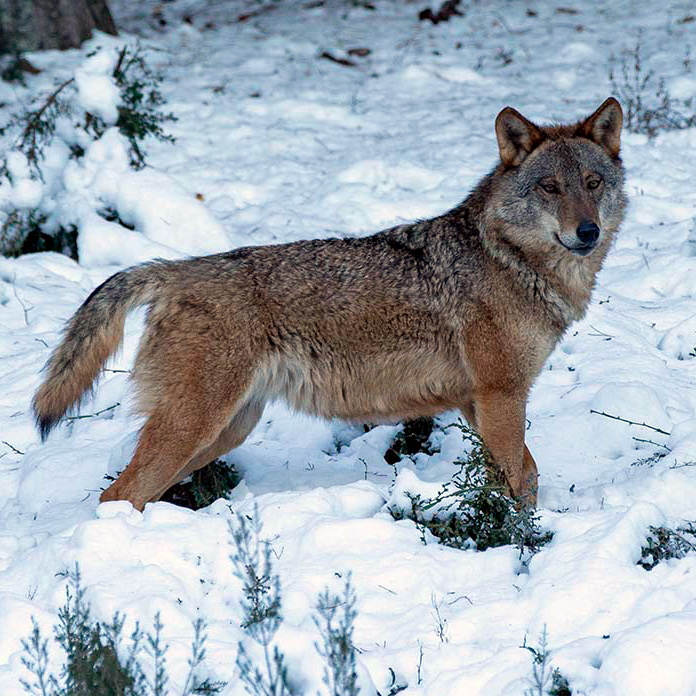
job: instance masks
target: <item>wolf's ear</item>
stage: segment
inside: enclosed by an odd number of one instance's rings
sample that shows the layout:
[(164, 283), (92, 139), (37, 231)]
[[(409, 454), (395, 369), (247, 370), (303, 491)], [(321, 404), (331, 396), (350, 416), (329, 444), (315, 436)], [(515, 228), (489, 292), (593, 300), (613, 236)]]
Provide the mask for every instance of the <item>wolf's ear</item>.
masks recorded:
[(506, 107), (498, 115), (495, 122), (495, 130), (498, 143), (501, 161), (506, 166), (518, 166), (534, 148), (545, 138), (539, 128), (511, 107)]
[(623, 114), (619, 102), (613, 97), (609, 97), (591, 116), (581, 123), (580, 128), (581, 134), (605, 148), (612, 157), (618, 156), (620, 148), (620, 136), (623, 120)]

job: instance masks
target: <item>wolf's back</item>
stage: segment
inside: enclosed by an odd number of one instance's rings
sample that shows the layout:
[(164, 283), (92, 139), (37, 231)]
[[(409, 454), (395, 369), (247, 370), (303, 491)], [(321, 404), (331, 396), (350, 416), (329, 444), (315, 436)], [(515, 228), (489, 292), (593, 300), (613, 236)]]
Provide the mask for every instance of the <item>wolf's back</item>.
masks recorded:
[(115, 274), (94, 290), (68, 323), (62, 341), (53, 352), (44, 369), (47, 373), (45, 380), (36, 393), (32, 404), (36, 422), (43, 440), (66, 412), (79, 403), (83, 396), (92, 386), (110, 355), (117, 351), (122, 341), (126, 315), (132, 308), (152, 302), (163, 279), (157, 271), (160, 264), (155, 263), (137, 267)]

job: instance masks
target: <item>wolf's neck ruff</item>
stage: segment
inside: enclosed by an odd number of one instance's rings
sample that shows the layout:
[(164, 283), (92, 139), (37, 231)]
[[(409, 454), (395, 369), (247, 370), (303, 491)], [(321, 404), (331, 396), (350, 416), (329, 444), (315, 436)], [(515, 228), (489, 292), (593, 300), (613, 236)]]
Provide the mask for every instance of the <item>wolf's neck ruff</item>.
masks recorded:
[(589, 303), (589, 295), (586, 302), (579, 304), (566, 297), (560, 289), (554, 286), (548, 276), (535, 269), (519, 248), (507, 240), (487, 234), (484, 229), (479, 235), (484, 249), (499, 267), (503, 268), (532, 306), (542, 308), (556, 328), (563, 332), (573, 322), (583, 317)]

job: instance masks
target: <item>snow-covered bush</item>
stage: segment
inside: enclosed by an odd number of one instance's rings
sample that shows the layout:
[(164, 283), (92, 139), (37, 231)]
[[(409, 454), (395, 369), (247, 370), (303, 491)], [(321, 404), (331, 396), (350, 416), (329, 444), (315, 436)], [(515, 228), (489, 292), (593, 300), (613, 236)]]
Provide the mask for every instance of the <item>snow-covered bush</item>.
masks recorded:
[(665, 527), (650, 526), (646, 541), (641, 550), (641, 558), (638, 564), (647, 570), (652, 570), (659, 562), (673, 558), (680, 559), (685, 557), (690, 552), (696, 552), (696, 523), (691, 522), (685, 525), (672, 529)]
[[(88, 56), (72, 77), (63, 81), (49, 94), (35, 100), (29, 108), (13, 116), (0, 132), (11, 144), (0, 165), (0, 254), (14, 256), (31, 251), (55, 250), (77, 258), (77, 234), (85, 207), (91, 207), (98, 213), (107, 208), (98, 199), (88, 200), (77, 194), (84, 179), (85, 159), (92, 144), (104, 140), (101, 150), (120, 151), (132, 169), (141, 169), (145, 164), (144, 142), (149, 136), (170, 142), (173, 138), (164, 131), (163, 125), (175, 117), (160, 110), (164, 100), (159, 89), (161, 75), (149, 69), (139, 45), (127, 45), (119, 50), (115, 47), (99, 49)], [(106, 155), (92, 152), (92, 158)]]
[[(138, 170), (145, 165), (145, 152), (142, 143), (149, 135), (161, 141), (174, 142), (173, 137), (165, 132), (162, 125), (168, 121), (176, 120), (173, 114), (160, 112), (160, 107), (166, 102), (158, 88), (163, 76), (149, 68), (139, 47), (131, 48), (126, 47), (121, 50), (111, 76), (118, 89), (119, 97), (115, 126), (128, 140), (131, 167)], [(93, 132), (97, 137), (101, 137), (111, 124), (98, 109), (87, 112), (86, 130)]]
[[(137, 623), (131, 635), (123, 638), (124, 617), (116, 613), (110, 623), (101, 623), (93, 617), (81, 580), (80, 570), (78, 566), (67, 575), (69, 581), (64, 605), (59, 611), (53, 638), (62, 651), (63, 663), (57, 675), (50, 667), (52, 648), (35, 621), (30, 635), (22, 641), (23, 651), (22, 662), (32, 678), (22, 680), (25, 692), (37, 696), (164, 696), (171, 693), (166, 657), (168, 648), (161, 638), (163, 626), (157, 613), (152, 631), (143, 631)], [(260, 649), (250, 649), (244, 641), (238, 644), (237, 663), (240, 677), (248, 693), (259, 696), (291, 696), (298, 692), (290, 675), (284, 654), (273, 641), (283, 620), (280, 578), (273, 566), (271, 544), (263, 539), (260, 518), (257, 509), (252, 518), (240, 517), (237, 524), (230, 523), (230, 535), (233, 548), (231, 559), (243, 587), (241, 606), (243, 617), (241, 624), (247, 635)], [(356, 596), (348, 574), (341, 594), (332, 594), (327, 587), (317, 598), (314, 623), (320, 633), (315, 648), (324, 661), (323, 681), (330, 696), (356, 696), (360, 692), (353, 633), (356, 616)], [(180, 696), (209, 695), (219, 693), (226, 684), (197, 676), (205, 660), (206, 624), (201, 617), (194, 624), (194, 634), (186, 677)], [(150, 669), (143, 669), (142, 654), (147, 655)]]
[(541, 531), (535, 510), (519, 504), (506, 495), (501, 473), (492, 464), (490, 455), (477, 433), (460, 420), (450, 426), (461, 430), (463, 438), (473, 446), (466, 457), (457, 461), (460, 470), (431, 497), (418, 492), (418, 484), (413, 473), (406, 469), (400, 473), (388, 508), (395, 519), (410, 519), (414, 521), (425, 543), (428, 532), (439, 539), (440, 544), (457, 548), (474, 548), (482, 551), (488, 548), (511, 544), (519, 547), (521, 552), (526, 548), (535, 551), (551, 537)]

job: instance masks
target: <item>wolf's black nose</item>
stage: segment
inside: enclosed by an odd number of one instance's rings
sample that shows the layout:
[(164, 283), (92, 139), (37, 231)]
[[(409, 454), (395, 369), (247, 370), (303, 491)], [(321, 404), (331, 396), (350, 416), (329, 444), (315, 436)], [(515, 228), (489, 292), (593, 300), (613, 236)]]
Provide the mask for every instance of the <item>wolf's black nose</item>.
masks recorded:
[(600, 232), (599, 228), (595, 223), (588, 221), (583, 221), (577, 228), (577, 236), (582, 243), (587, 245), (594, 244), (599, 237)]

